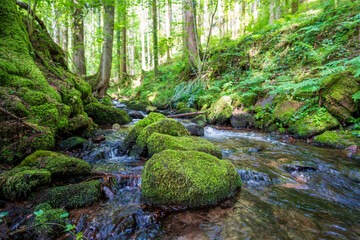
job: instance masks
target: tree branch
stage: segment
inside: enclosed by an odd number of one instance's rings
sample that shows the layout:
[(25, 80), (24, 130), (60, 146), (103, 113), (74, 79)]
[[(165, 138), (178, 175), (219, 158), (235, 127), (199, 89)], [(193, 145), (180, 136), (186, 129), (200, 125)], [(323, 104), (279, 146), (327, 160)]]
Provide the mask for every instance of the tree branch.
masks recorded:
[(30, 10), (30, 15), (33, 15), (34, 16), (36, 21), (38, 22), (42, 29), (46, 30), (47, 31), (46, 25), (44, 23), (40, 18), (36, 15), (35, 14), (29, 7), (28, 4), (25, 3), (17, 0), (16, 3), (19, 7), (20, 9), (24, 9), (28, 11), (29, 11), (29, 8)]

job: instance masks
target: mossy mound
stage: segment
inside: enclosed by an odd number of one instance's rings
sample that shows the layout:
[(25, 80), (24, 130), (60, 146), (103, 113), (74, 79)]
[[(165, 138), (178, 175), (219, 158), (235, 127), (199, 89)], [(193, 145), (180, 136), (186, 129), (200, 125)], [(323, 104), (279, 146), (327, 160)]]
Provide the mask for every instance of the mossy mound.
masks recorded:
[(222, 158), (222, 154), (219, 148), (214, 145), (210, 142), (202, 138), (198, 137), (191, 136), (183, 137), (176, 137), (164, 134), (153, 133), (147, 141), (148, 154), (150, 157), (155, 154), (163, 151), (169, 149), (173, 150), (192, 151), (197, 151), (207, 153), (221, 159)]
[(184, 108), (177, 110), (178, 111), (175, 113), (180, 114), (191, 113), (199, 111), (198, 110), (194, 108)]
[(200, 115), (192, 119), (191, 122), (195, 123), (200, 126), (204, 127), (207, 123), (207, 120), (206, 115), (202, 114), (203, 115)]
[(180, 137), (181, 136), (188, 136), (189, 134), (187, 129), (179, 122), (175, 120), (171, 119), (161, 119), (154, 123), (149, 125), (142, 130), (138, 137), (134, 146), (132, 150), (131, 155), (136, 156), (146, 156), (147, 154), (147, 141), (150, 136), (155, 132), (168, 135)]
[(212, 105), (210, 109), (206, 111), (207, 115), (207, 119), (208, 123), (213, 124), (223, 125), (224, 124), (229, 120), (232, 115), (233, 111), (233, 107), (231, 105), (231, 98), (227, 96), (223, 96), (217, 101)]
[(323, 146), (335, 148), (345, 148), (354, 145), (360, 146), (360, 140), (354, 135), (360, 135), (360, 131), (352, 131), (354, 132), (342, 131), (338, 132), (334, 131), (327, 131), (319, 135), (314, 138), (314, 143), (318, 145)]
[(303, 118), (295, 122), (290, 124), (289, 129), (291, 133), (295, 134), (296, 137), (302, 138), (306, 138), (323, 133), (324, 131), (333, 129), (339, 126), (339, 123), (336, 118), (335, 118), (325, 109), (319, 109), (319, 110), (311, 113), (307, 115)]
[(46, 151), (40, 150), (27, 157), (20, 163), (19, 167), (25, 167), (23, 166), (29, 167), (48, 170), (52, 175), (54, 177), (70, 176), (79, 175), (88, 175), (91, 171), (91, 165), (84, 161), (80, 159), (72, 157), (67, 156), (56, 152)]
[(254, 125), (254, 119), (251, 114), (244, 112), (246, 113), (241, 113), (233, 114), (230, 119), (230, 121), (231, 125), (235, 128), (245, 128), (249, 126), (250, 127)]
[(33, 223), (34, 230), (36, 234), (39, 239), (52, 239), (63, 234), (66, 228), (67, 220), (66, 216), (67, 212), (63, 209), (54, 209), (47, 203), (42, 203), (37, 206), (34, 211), (37, 215)]
[(297, 101), (287, 100), (280, 103), (275, 107), (274, 112), (274, 116), (276, 120), (282, 123), (287, 123), (290, 119), (295, 113), (302, 105), (301, 103)]
[(187, 108), (187, 104), (183, 102), (179, 102), (176, 106), (176, 109), (179, 110), (186, 108)]
[(360, 91), (360, 78), (355, 79), (350, 72), (341, 72), (330, 76), (325, 79), (323, 83), (324, 91), (322, 94), (323, 104), (331, 114), (337, 118), (340, 122), (345, 123), (349, 122), (354, 114), (358, 116), (360, 112), (360, 101), (356, 102), (354, 100), (352, 97), (356, 92)]
[(148, 107), (153, 106), (148, 102), (133, 101), (129, 101), (131, 102), (126, 103), (128, 109), (140, 111), (147, 111), (148, 109)]
[(132, 119), (131, 118), (126, 111), (119, 109), (118, 109), (98, 103), (92, 103), (85, 106), (85, 112), (92, 118), (95, 123), (103, 125), (111, 125), (115, 123), (117, 123), (121, 125), (129, 123)]
[(0, 195), (7, 199), (15, 199), (20, 198), (27, 197), (36, 189), (40, 187), (45, 186), (50, 183), (51, 179), (51, 173), (44, 169), (32, 169), (28, 167), (17, 167), (13, 169), (0, 175)]
[(59, 144), (59, 148), (62, 150), (67, 150), (80, 149), (84, 149), (88, 147), (89, 146), (89, 142), (85, 139), (80, 137), (72, 137), (63, 141)]
[(97, 180), (90, 181), (76, 184), (71, 184), (67, 186), (56, 187), (49, 190), (46, 197), (47, 202), (53, 207), (57, 207), (74, 208), (92, 205), (98, 201), (101, 195), (100, 182)]
[(108, 96), (104, 96), (102, 99), (102, 103), (107, 106), (112, 106), (113, 105), (112, 102), (111, 98)]
[(167, 118), (163, 115), (159, 113), (150, 113), (149, 115), (138, 122), (137, 122), (127, 135), (124, 140), (124, 143), (122, 147), (122, 150), (125, 151), (129, 149), (135, 144), (138, 137), (143, 129), (147, 126), (161, 119), (165, 119)]
[(205, 153), (194, 151), (185, 151), (165, 150), (153, 156), (146, 164), (142, 172), (142, 192), (144, 200), (148, 203), (158, 205), (172, 205), (186, 207), (197, 207), (215, 203), (228, 197), (234, 195), (237, 189), (242, 184), (240, 176), (235, 169), (232, 163), (217, 158), (211, 155)]
[(67, 127), (65, 132), (65, 136), (76, 135), (81, 135), (85, 134), (89, 131), (94, 131), (96, 130), (98, 126), (94, 123), (90, 117), (83, 115), (87, 113), (83, 112), (83, 114), (80, 114), (70, 119), (69, 118), (69, 123)]

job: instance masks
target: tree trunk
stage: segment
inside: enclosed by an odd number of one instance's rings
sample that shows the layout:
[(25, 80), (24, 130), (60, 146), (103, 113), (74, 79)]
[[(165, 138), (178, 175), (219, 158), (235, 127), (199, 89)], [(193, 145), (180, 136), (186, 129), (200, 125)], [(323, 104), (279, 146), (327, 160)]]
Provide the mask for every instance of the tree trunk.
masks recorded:
[(82, 5), (81, 7), (77, 1), (78, 0), (73, 0), (74, 7), (72, 27), (73, 33), (72, 31), (73, 51), (73, 59), (74, 71), (76, 74), (81, 76), (86, 75), (86, 65), (85, 56), (84, 35), (84, 29), (83, 12)]
[(114, 1), (108, 2), (103, 1), (103, 6), (105, 11), (104, 16), (104, 32), (103, 30), (104, 38), (102, 52), (100, 65), (96, 77), (95, 86), (93, 87), (93, 91), (94, 95), (101, 98), (105, 96), (109, 85), (111, 75), (112, 61), (113, 40), (114, 28)]
[(123, 82), (124, 82), (127, 76), (127, 0), (122, 0), (122, 9), (121, 13), (122, 17), (122, 25), (123, 25), (121, 34), (122, 36), (122, 49), (121, 54), (122, 58), (121, 67), (121, 78)]
[(292, 0), (291, 7), (291, 12), (293, 16), (298, 10), (299, 6), (299, 0)]
[(187, 56), (192, 67), (197, 68), (197, 66), (200, 62), (199, 53), (198, 43), (197, 39), (196, 28), (195, 18), (196, 18), (194, 10), (195, 10), (193, 5), (192, 0), (186, 0), (185, 15), (185, 48)]
[(69, 33), (68, 24), (68, 18), (65, 19), (65, 24), (63, 28), (62, 29), (63, 36), (62, 41), (62, 47), (65, 53), (65, 60), (68, 61), (68, 56), (69, 40), (69, 36), (68, 31)]
[(145, 41), (146, 19), (145, 9), (144, 4), (145, 4), (144, 1), (142, 1), (141, 6), (141, 15), (142, 13), (140, 25), (141, 39), (141, 56), (142, 70), (146, 71), (146, 54)]
[(154, 69), (155, 79), (157, 78), (158, 72), (158, 38), (157, 34), (158, 30), (157, 29), (158, 25), (157, 20), (157, 4), (156, 0), (152, 0), (152, 5), (153, 23), (153, 27), (152, 31), (153, 35), (153, 43), (154, 61)]
[(274, 22), (274, 17), (275, 19), (274, 14), (274, 4), (272, 1), (269, 6), (270, 15), (269, 20), (269, 24), (273, 24)]
[(171, 43), (172, 25), (172, 0), (168, 0), (167, 3), (167, 11), (168, 15), (167, 22), (167, 60), (170, 60), (171, 56)]

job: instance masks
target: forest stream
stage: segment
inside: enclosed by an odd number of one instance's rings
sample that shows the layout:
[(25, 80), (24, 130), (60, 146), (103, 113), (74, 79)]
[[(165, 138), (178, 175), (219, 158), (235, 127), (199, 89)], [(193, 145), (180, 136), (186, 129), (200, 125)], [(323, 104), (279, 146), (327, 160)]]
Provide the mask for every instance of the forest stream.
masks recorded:
[[(138, 120), (134, 120), (131, 124), (124, 126), (119, 130), (104, 128), (97, 130), (107, 138), (100, 144), (94, 144), (92, 149), (74, 154), (89, 162), (96, 170), (109, 172), (114, 176), (110, 193), (110, 199), (90, 207), (73, 210), (70, 215), (76, 222), (78, 231), (82, 231), (89, 239), (158, 239), (315, 239), (357, 239), (360, 235), (360, 163), (341, 155), (341, 151), (334, 149), (319, 148), (300, 141), (292, 143), (281, 137), (249, 130), (219, 130), (209, 126), (205, 128), (205, 138), (220, 148), (224, 158), (232, 161), (243, 181), (243, 186), (236, 196), (210, 208), (179, 211), (170, 213), (159, 209), (147, 209), (141, 202), (141, 171), (146, 161), (120, 154), (118, 148), (131, 126)], [(187, 120), (178, 120), (185, 124)]]

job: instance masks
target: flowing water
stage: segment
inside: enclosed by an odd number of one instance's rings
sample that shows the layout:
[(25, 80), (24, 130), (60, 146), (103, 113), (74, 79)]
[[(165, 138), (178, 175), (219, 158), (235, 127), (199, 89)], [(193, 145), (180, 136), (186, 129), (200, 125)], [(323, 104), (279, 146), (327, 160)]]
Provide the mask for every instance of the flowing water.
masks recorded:
[(243, 186), (235, 197), (210, 208), (167, 213), (143, 206), (141, 200), (141, 171), (146, 161), (122, 155), (117, 150), (128, 130), (126, 126), (118, 131), (98, 130), (106, 136), (106, 141), (96, 145), (89, 151), (82, 152), (80, 157), (92, 164), (98, 172), (111, 172), (111, 186), (107, 188), (109, 199), (89, 209), (80, 209), (78, 216), (78, 229), (91, 239), (259, 239), (360, 239), (360, 162), (343, 156), (339, 150), (314, 147), (302, 142), (291, 143), (277, 137), (268, 134), (250, 131), (229, 131), (206, 127), (204, 138), (212, 142), (222, 150), (223, 158), (232, 161), (243, 181)]

